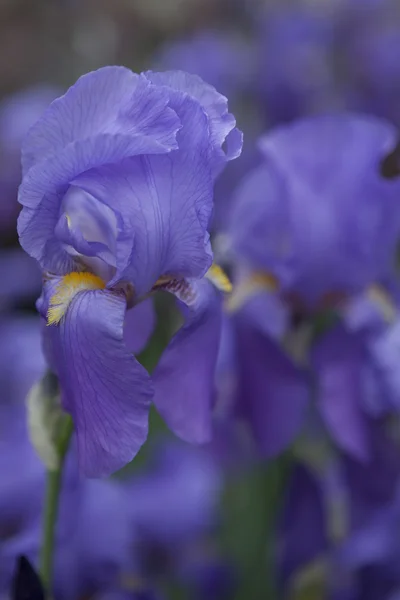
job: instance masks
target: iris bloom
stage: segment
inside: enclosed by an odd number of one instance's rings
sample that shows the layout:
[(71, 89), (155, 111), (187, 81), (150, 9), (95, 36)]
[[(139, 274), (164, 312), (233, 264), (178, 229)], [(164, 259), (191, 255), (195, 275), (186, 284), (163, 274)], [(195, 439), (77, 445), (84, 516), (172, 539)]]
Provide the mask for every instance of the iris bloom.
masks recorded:
[[(131, 460), (147, 437), (149, 403), (152, 398), (172, 430), (187, 440), (202, 442), (209, 438), (213, 372), (219, 339), (221, 293), (216, 289), (229, 290), (229, 282), (213, 263), (208, 231), (213, 204), (213, 182), (227, 161), (240, 155), (242, 137), (227, 109), (227, 99), (197, 77), (180, 72), (135, 74), (123, 67), (107, 67), (85, 75), (50, 107), (29, 133), (22, 148), (23, 179), (18, 197), (23, 206), (18, 225), (21, 244), (40, 264), (46, 276), (38, 308), (48, 323), (46, 345), (52, 368), (60, 379), (63, 407), (71, 413), (75, 425), (81, 469), (89, 477), (109, 474)], [(159, 289), (175, 294), (186, 321), (168, 346), (152, 378), (122, 343), (125, 311)]]
[[(246, 177), (237, 191), (230, 226), (232, 249), (236, 257), (236, 291), (229, 301), (237, 337), (239, 410), (250, 422), (260, 447), (266, 456), (278, 453), (290, 443), (301, 428), (312, 396), (319, 414), (333, 439), (340, 448), (361, 460), (367, 460), (369, 443), (366, 413), (377, 416), (384, 404), (382, 379), (377, 372), (377, 336), (398, 311), (388, 296), (388, 289), (396, 286), (395, 255), (399, 235), (400, 213), (398, 201), (400, 186), (398, 179), (385, 180), (380, 173), (380, 163), (396, 146), (396, 130), (390, 124), (378, 119), (348, 114), (303, 120), (289, 126), (280, 128), (263, 137), (260, 142), (265, 161)], [(383, 370), (392, 370), (391, 388), (395, 385), (395, 341), (389, 337), (381, 342), (385, 347)], [(325, 319), (324, 330), (318, 333), (315, 322)]]

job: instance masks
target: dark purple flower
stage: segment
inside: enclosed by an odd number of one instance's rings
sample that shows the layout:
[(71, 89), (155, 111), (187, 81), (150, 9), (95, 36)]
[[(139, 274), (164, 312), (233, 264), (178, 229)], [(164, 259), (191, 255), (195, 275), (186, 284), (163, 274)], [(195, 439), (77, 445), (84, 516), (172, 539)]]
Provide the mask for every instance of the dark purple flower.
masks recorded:
[[(108, 474), (130, 461), (146, 439), (149, 403), (152, 397), (170, 427), (185, 439), (203, 443), (210, 435), (210, 412), (214, 366), (218, 348), (222, 296), (209, 280), (221, 288), (228, 287), (221, 273), (213, 266), (208, 230), (213, 204), (213, 182), (227, 161), (239, 156), (242, 138), (227, 107), (227, 100), (198, 77), (179, 72), (135, 74), (122, 67), (107, 67), (84, 76), (63, 96), (53, 103), (27, 136), (21, 153), (24, 175), (18, 199), (24, 206), (18, 223), (21, 245), (48, 272), (39, 309), (51, 327), (47, 330), (53, 365), (61, 383), (64, 407), (72, 414), (76, 428), (81, 469), (90, 477)], [(172, 339), (151, 379), (143, 368), (122, 343), (125, 310), (155, 290), (170, 290), (178, 299), (187, 322)]]

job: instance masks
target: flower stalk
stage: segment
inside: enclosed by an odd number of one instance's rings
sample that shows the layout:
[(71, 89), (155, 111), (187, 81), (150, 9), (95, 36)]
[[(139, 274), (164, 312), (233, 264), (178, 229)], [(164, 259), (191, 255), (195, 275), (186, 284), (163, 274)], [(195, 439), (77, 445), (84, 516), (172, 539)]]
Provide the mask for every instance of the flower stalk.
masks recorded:
[(47, 470), (47, 482), (45, 503), (44, 508), (42, 544), (40, 562), (40, 571), (42, 582), (48, 594), (51, 594), (54, 558), (55, 532), (57, 520), (62, 479), (63, 471), (65, 460), (73, 430), (73, 423), (70, 415), (64, 415), (62, 426), (59, 433), (59, 438), (57, 442), (57, 451), (59, 459), (58, 468)]

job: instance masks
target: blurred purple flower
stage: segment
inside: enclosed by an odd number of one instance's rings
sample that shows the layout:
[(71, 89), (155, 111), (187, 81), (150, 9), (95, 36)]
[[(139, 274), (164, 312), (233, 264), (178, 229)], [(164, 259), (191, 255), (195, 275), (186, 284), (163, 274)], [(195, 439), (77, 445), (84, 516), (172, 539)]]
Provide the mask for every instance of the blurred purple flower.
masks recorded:
[[(375, 118), (342, 115), (309, 119), (276, 130), (260, 140), (265, 162), (247, 176), (238, 189), (231, 217), (230, 234), (235, 273), (236, 289), (228, 304), (236, 337), (237, 413), (250, 423), (259, 450), (267, 457), (276, 455), (288, 446), (299, 432), (310, 411), (316, 408), (336, 446), (362, 462), (368, 460), (370, 445), (367, 419), (382, 415), (395, 405), (393, 388), (398, 389), (395, 373), (397, 334), (388, 342), (387, 326), (397, 311), (387, 292), (375, 284), (395, 281), (395, 251), (399, 234), (398, 181), (385, 181), (379, 174), (379, 162), (395, 146), (396, 136), (392, 126)], [(377, 351), (380, 343), (386, 345), (386, 353)]]
[[(213, 265), (208, 229), (213, 206), (213, 181), (227, 162), (240, 154), (242, 137), (222, 95), (197, 77), (180, 72), (135, 74), (122, 67), (107, 67), (84, 76), (50, 107), (29, 133), (22, 148), (23, 180), (18, 198), (24, 206), (19, 219), (20, 244), (49, 273), (38, 308), (50, 326), (47, 332), (55, 369), (61, 383), (64, 407), (72, 414), (76, 428), (81, 469), (88, 476), (108, 475), (131, 460), (146, 439), (149, 403), (153, 399), (170, 427), (182, 438), (202, 443), (210, 437), (210, 411), (214, 368), (219, 342), (221, 295), (214, 286), (224, 288), (225, 280)], [(144, 368), (128, 353), (121, 338), (126, 309), (158, 289), (172, 292), (178, 299), (187, 322), (173, 338), (158, 365), (151, 380)]]
[(272, 124), (289, 121), (311, 114), (323, 112), (335, 106), (337, 90), (331, 65), (331, 54), (334, 48), (334, 34), (333, 23), (326, 11), (326, 5), (320, 11), (314, 6), (308, 8), (305, 4), (295, 7), (281, 6), (269, 11), (258, 20), (259, 93), (267, 123)]
[(61, 91), (48, 85), (39, 85), (19, 92), (3, 100), (0, 106), (0, 227), (3, 232), (15, 230), (17, 216), (20, 208), (17, 202), (17, 193), (21, 178), (21, 149), (22, 141), (31, 126), (35, 123), (52, 101)]
[(362, 110), (388, 119), (397, 125), (400, 121), (400, 111), (399, 107), (400, 95), (400, 83), (396, 58), (400, 49), (400, 30), (396, 21), (384, 26), (375, 25), (374, 27), (363, 26), (362, 20), (353, 33), (347, 57), (349, 65), (348, 70), (351, 77), (349, 84), (349, 106), (357, 110)]
[(340, 115), (302, 120), (292, 125), (279, 128), (260, 139), (260, 146), (265, 158), (265, 163), (245, 178), (238, 190), (231, 222), (232, 245), (240, 260), (248, 262), (252, 268), (268, 273), (277, 279), (282, 293), (296, 295), (303, 303), (313, 306), (330, 294), (353, 294), (364, 290), (370, 285), (393, 275), (395, 251), (399, 233), (400, 215), (397, 199), (400, 189), (400, 183), (396, 180), (387, 181), (379, 173), (380, 162), (396, 145), (396, 130), (389, 124), (376, 118), (351, 115)]
[(79, 597), (94, 596), (107, 590), (118, 590), (126, 574), (138, 575), (137, 566), (135, 572), (132, 531), (129, 526), (131, 500), (124, 485), (116, 481), (103, 481), (81, 480), (81, 491), (79, 503), (75, 503), (76, 521), (67, 540), (57, 546), (55, 572), (55, 596), (67, 600), (73, 600)]
[(165, 45), (156, 55), (153, 61), (158, 70), (172, 70), (177, 69), (200, 76), (206, 82), (217, 88), (225, 95), (229, 97), (232, 102), (237, 94), (241, 94), (252, 81), (252, 70), (251, 49), (244, 41), (226, 32), (214, 30), (197, 31), (192, 37)]
[(2, 282), (2, 286), (0, 292), (0, 311), (12, 309), (19, 302), (28, 300), (32, 300), (37, 297), (40, 292), (42, 281), (41, 273), (37, 262), (25, 253), (19, 248), (8, 248), (0, 250), (0, 278)]
[(152, 462), (144, 474), (135, 476), (130, 484), (131, 510), (132, 518), (139, 535), (153, 541), (172, 546), (176, 543), (183, 543), (200, 535), (214, 526), (222, 487), (222, 476), (218, 465), (205, 449), (187, 446), (176, 441), (163, 444), (156, 449)]
[(229, 568), (210, 545), (208, 539), (217, 524), (223, 481), (221, 467), (207, 449), (191, 447), (177, 441), (165, 441), (154, 448), (152, 459), (145, 472), (135, 476), (127, 484), (131, 501), (131, 516), (142, 574), (150, 581), (157, 581), (165, 577), (170, 579), (175, 577), (192, 590), (196, 597), (203, 598), (202, 591), (207, 590), (207, 598), (229, 588), (232, 580)]

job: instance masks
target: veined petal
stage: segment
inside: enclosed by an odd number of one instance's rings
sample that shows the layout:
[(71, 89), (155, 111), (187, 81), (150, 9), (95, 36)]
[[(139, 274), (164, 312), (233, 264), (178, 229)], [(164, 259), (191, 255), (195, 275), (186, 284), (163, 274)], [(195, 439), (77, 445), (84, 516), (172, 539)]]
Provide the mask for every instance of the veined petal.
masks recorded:
[(147, 437), (149, 404), (152, 396), (152, 384), (146, 371), (125, 348), (123, 341), (123, 327), (126, 305), (125, 296), (102, 289), (86, 290), (74, 294), (59, 324), (47, 328), (57, 373), (61, 385), (63, 406), (73, 417), (77, 438), (80, 467), (87, 476), (94, 477), (108, 475), (123, 466), (133, 458)]
[(101, 133), (116, 134), (145, 135), (153, 138), (170, 149), (176, 146), (175, 134), (180, 127), (180, 122), (175, 112), (168, 106), (169, 96), (165, 91), (150, 84), (145, 77), (136, 74), (124, 67), (110, 66), (84, 75), (62, 96), (53, 102), (41, 118), (30, 130), (22, 146), (22, 161), (24, 174), (35, 164), (51, 155), (59, 152), (72, 142), (85, 139)]
[[(72, 142), (56, 154), (50, 156), (31, 168), (25, 176), (19, 190), (19, 202), (24, 206), (18, 221), (18, 231), (21, 244), (25, 251), (38, 261), (43, 269), (62, 274), (71, 270), (71, 262), (67, 252), (62, 247), (54, 231), (60, 215), (60, 201), (67, 191), (69, 186), (79, 174), (100, 165), (118, 162), (129, 156), (134, 156), (149, 153), (162, 153), (170, 151), (151, 138), (142, 136), (114, 135), (104, 133), (85, 139)], [(118, 203), (112, 192), (104, 203), (115, 209)]]
[(214, 395), (214, 377), (219, 347), (222, 322), (222, 295), (206, 278), (199, 280), (173, 282), (163, 288), (177, 295), (179, 305), (186, 319), (185, 323), (172, 339), (163, 354), (153, 374), (155, 389), (154, 402), (158, 410), (174, 433), (186, 441), (196, 443), (205, 443), (211, 439), (212, 429), (211, 420)]
[(147, 155), (126, 160), (119, 165), (107, 166), (84, 173), (74, 183), (101, 201), (112, 205), (124, 219), (123, 226), (117, 238), (117, 272), (110, 285), (122, 278), (132, 281), (138, 296), (147, 292), (162, 274), (183, 277), (202, 277), (211, 264), (212, 259), (207, 230), (212, 208), (213, 193), (211, 177), (208, 162), (205, 158), (202, 136), (199, 132), (198, 141), (190, 151), (176, 151), (164, 156)]

